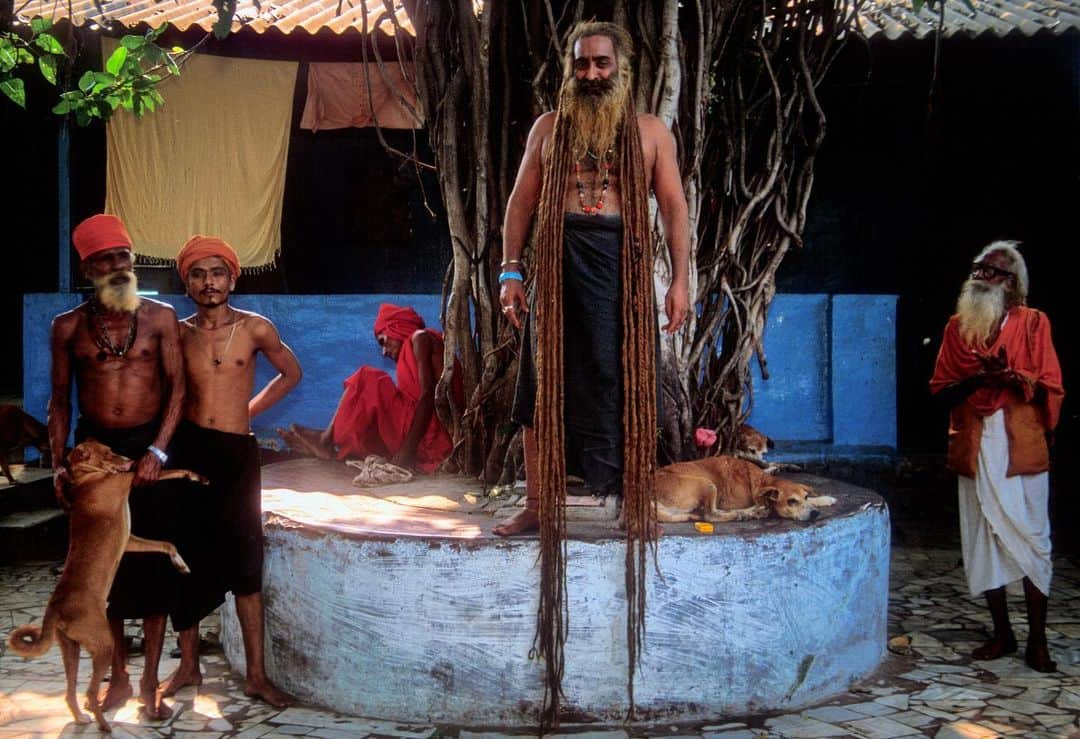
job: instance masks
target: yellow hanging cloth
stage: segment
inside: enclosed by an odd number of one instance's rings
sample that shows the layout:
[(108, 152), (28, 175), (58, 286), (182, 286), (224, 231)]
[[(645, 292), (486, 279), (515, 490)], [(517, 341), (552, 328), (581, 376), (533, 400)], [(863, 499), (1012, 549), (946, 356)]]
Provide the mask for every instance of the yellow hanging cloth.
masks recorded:
[[(197, 233), (217, 235), (235, 247), (242, 268), (258, 268), (273, 264), (281, 246), (281, 216), (297, 63), (230, 58), (196, 54), (182, 67), (181, 76), (165, 80), (158, 88), (166, 102), (161, 108), (138, 119), (129, 111), (119, 110), (107, 126), (106, 212), (119, 216), (127, 225), (137, 256), (157, 262), (173, 260), (186, 239)], [(112, 39), (103, 39), (103, 54), (107, 59), (117, 43)]]

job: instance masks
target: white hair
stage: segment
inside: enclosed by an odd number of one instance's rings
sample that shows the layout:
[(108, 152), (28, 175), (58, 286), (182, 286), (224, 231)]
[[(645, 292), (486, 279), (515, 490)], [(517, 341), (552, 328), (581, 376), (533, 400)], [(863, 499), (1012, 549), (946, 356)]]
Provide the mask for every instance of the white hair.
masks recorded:
[(1029, 279), (1025, 261), (1018, 248), (1021, 242), (1009, 240), (998, 240), (990, 243), (978, 254), (974, 261), (977, 263), (982, 261), (991, 254), (999, 253), (1005, 256), (1010, 262), (1010, 269), (1015, 277), (1015, 294), (1020, 304), (1026, 304), (1029, 287)]

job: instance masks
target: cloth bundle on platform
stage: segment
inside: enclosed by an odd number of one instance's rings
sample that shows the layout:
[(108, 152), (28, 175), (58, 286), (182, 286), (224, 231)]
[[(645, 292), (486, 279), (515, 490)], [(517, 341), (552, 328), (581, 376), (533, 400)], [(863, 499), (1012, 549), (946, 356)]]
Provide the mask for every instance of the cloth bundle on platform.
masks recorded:
[[(272, 265), (281, 246), (281, 215), (297, 63), (229, 58), (195, 54), (184, 65), (181, 76), (163, 81), (159, 88), (166, 101), (162, 109), (138, 119), (128, 111), (118, 111), (107, 126), (106, 212), (119, 216), (127, 226), (140, 259), (170, 264), (179, 246), (195, 233), (213, 233), (232, 244), (244, 269)], [(106, 57), (115, 49), (115, 41), (103, 38), (103, 52)]]

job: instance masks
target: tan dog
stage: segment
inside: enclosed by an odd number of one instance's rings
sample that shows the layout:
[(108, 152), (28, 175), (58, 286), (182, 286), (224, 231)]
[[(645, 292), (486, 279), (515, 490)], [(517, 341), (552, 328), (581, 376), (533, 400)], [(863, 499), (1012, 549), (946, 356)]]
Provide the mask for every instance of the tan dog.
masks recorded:
[(836, 500), (828, 496), (813, 496), (813, 488), (768, 474), (753, 462), (729, 456), (715, 456), (694, 461), (671, 464), (657, 470), (655, 484), (659, 522), (701, 521), (722, 522), (766, 518), (774, 511), (779, 517), (810, 522), (819, 516), (818, 508), (835, 504)]
[(34, 447), (40, 452), (43, 465), (50, 466), (47, 427), (17, 406), (8, 404), (0, 404), (0, 471), (12, 485), (16, 482), (10, 468), (9, 456), (17, 452), (21, 453), (25, 447)]
[[(133, 478), (132, 460), (117, 454), (97, 441), (87, 440), (74, 448), (68, 459), (72, 480), (70, 498), (69, 548), (62, 573), (45, 611), (42, 626), (27, 625), (16, 628), (8, 637), (8, 645), (13, 652), (24, 657), (37, 657), (47, 653), (55, 637), (59, 639), (67, 681), (66, 702), (77, 723), (89, 723), (90, 719), (80, 710), (76, 690), (80, 646), (86, 648), (92, 659), (92, 674), (88, 688), (86, 703), (102, 731), (111, 731), (98, 702), (98, 689), (112, 658), (113, 643), (106, 615), (106, 600), (122, 556), (124, 552), (154, 552), (167, 554), (178, 571), (185, 574), (191, 572), (173, 544), (131, 536), (128, 499)], [(160, 476), (161, 480), (184, 478), (206, 484), (205, 478), (187, 470), (164, 470)]]

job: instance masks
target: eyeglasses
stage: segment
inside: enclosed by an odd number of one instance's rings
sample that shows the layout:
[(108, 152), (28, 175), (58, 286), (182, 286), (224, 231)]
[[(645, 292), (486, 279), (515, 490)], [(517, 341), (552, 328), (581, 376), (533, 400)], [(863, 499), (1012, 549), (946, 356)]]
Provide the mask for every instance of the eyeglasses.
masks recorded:
[(977, 262), (972, 265), (970, 276), (976, 278), (995, 278), (1006, 279), (1014, 276), (1014, 273), (1008, 270), (1001, 269), (985, 262)]

